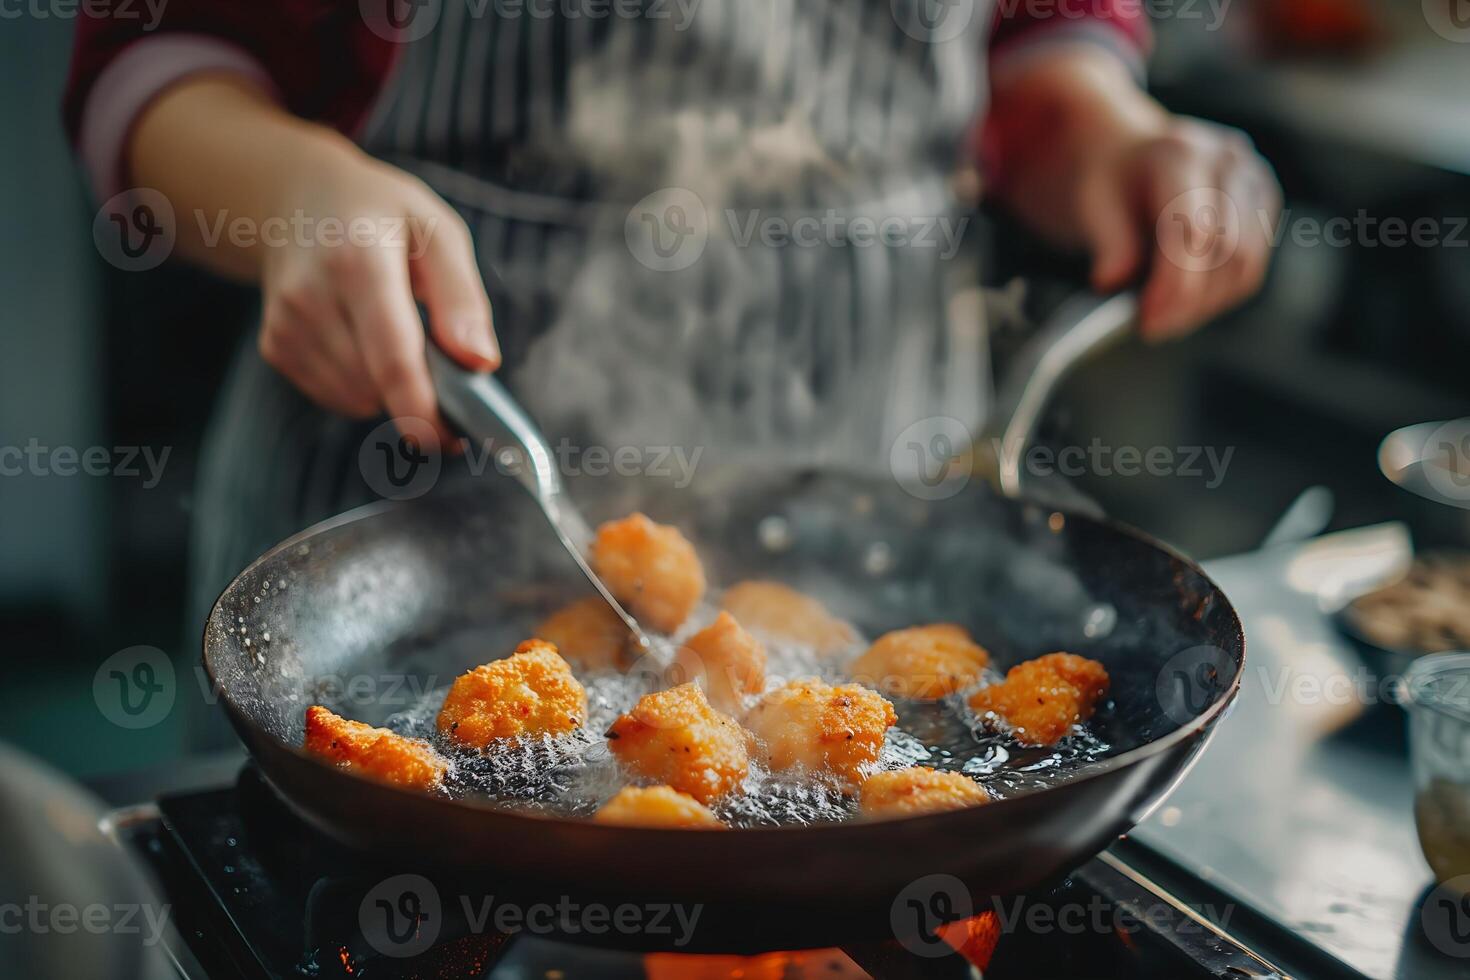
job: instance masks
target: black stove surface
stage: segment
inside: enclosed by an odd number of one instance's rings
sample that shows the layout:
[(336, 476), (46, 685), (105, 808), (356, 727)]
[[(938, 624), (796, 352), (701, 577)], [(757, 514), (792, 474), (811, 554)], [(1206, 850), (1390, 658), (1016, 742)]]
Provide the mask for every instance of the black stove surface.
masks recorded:
[[(114, 834), (151, 865), (178, 931), (171, 948), (180, 976), (244, 980), (259, 978), (509, 978), (777, 976), (978, 977), (974, 964), (927, 935), (900, 943), (887, 936), (848, 949), (758, 965), (723, 958), (645, 959), (641, 953), (599, 947), (585, 919), (549, 910), (539, 919), (525, 908), (508, 925), (500, 913), (509, 903), (490, 886), (467, 895), (462, 882), (453, 887), (363, 859), (305, 826), (282, 806), (249, 766), (233, 787), (162, 798), (157, 807), (136, 808), (114, 819)], [(983, 975), (990, 980), (1013, 978), (1245, 978), (1286, 976), (1240, 945), (1204, 916), (1169, 897), (1113, 855), (1102, 855), (1045, 892), (996, 901), (992, 907), (1000, 941)], [(671, 921), (669, 950), (678, 953), (681, 934)]]

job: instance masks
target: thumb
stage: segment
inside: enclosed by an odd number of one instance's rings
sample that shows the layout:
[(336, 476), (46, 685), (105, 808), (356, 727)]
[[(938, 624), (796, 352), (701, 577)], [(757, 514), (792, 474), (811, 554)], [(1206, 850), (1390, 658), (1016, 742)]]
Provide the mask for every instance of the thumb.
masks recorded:
[(1125, 197), (1115, 188), (1094, 185), (1082, 198), (1080, 213), (1082, 236), (1091, 257), (1091, 286), (1099, 292), (1111, 292), (1124, 286), (1136, 278), (1140, 271), (1143, 252), (1137, 223)]

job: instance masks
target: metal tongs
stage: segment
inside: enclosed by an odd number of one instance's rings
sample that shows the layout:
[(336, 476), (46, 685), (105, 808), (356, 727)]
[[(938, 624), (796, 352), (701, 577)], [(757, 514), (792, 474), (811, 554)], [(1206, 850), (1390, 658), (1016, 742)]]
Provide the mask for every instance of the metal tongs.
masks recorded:
[(426, 353), (441, 410), (470, 437), (494, 447), (496, 464), (519, 481), (533, 497), (563, 545), (584, 575), (630, 630), (634, 642), (643, 652), (652, 649), (649, 637), (631, 614), (619, 603), (587, 561), (594, 535), (590, 525), (568, 496), (547, 440), (527, 413), (493, 375), (468, 371), (457, 365), (431, 342)]

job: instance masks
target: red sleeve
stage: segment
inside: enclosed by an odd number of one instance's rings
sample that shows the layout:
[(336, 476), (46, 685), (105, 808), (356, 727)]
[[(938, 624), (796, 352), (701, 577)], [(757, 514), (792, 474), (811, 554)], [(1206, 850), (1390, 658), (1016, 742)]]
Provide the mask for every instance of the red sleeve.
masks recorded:
[[(115, 152), (123, 142), (117, 134), (128, 127), (144, 105), (170, 84), (201, 70), (231, 70), (263, 77), (289, 111), (350, 132), (360, 123), (391, 68), (399, 45), (370, 29), (356, 0), (98, 0), (84, 5), (78, 19), (63, 110), (68, 136), (85, 157), (104, 147)], [(116, 166), (116, 161), (86, 160), (96, 183), (101, 169)]]
[(1152, 34), (1142, 0), (999, 0), (990, 43), (991, 62), (1010, 57), (1021, 49), (1056, 40), (1087, 40), (1097, 42), (1113, 49), (1141, 74), (1144, 59), (1151, 46)]
[[(1153, 36), (1140, 0), (999, 0), (990, 40), (989, 71), (992, 84), (1011, 67), (1049, 45), (1060, 43), (1090, 43), (1113, 52), (1141, 81)], [(1017, 136), (1002, 134), (993, 118), (987, 117), (976, 128), (971, 146), (989, 187), (998, 189), (1007, 180), (1007, 155), (1002, 147)]]

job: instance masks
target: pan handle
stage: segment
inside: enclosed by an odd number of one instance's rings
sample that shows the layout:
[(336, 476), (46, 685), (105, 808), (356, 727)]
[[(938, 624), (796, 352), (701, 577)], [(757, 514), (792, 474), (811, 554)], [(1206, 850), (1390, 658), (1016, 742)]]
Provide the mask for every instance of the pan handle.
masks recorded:
[(982, 436), (982, 447), (987, 454), (994, 452), (994, 477), (999, 490), (1009, 498), (1019, 497), (1023, 492), (1024, 469), (1022, 462), (1035, 437), (1041, 419), (1057, 386), (1079, 365), (1132, 333), (1138, 317), (1138, 295), (1131, 289), (1103, 297), (1090, 294), (1075, 296), (1065, 302), (1021, 349), (999, 385), (991, 417)]

